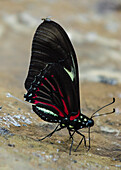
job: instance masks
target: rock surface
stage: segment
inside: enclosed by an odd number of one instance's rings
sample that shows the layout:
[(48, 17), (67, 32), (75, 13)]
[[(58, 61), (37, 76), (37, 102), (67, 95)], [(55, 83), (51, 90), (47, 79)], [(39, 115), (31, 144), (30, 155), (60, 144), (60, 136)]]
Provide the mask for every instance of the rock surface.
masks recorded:
[[(91, 0), (91, 4), (89, 0), (64, 1), (52, 0), (41, 1), (23, 0), (7, 0), (5, 1), (0, 1), (0, 80), (0, 153), (0, 169), (6, 170), (21, 169), (74, 169), (112, 169), (121, 168), (121, 134), (120, 130), (121, 122), (121, 21), (121, 1), (117, 0), (113, 1), (105, 0)], [(69, 35), (74, 46), (78, 57), (80, 76), (80, 88), (82, 113), (90, 117), (92, 113), (100, 107), (112, 101), (113, 97), (117, 98), (115, 104), (101, 111), (101, 114), (112, 111), (113, 107), (117, 110), (114, 114), (95, 118), (95, 125), (91, 129), (91, 148), (88, 153), (87, 150), (82, 144), (76, 153), (72, 151), (72, 155), (69, 157), (69, 149), (71, 141), (69, 139), (68, 133), (66, 129), (56, 133), (52, 137), (40, 142), (38, 140), (53, 130), (56, 124), (50, 124), (41, 120), (36, 114), (32, 112), (30, 104), (25, 105), (23, 99), (23, 95), (25, 91), (23, 84), (27, 74), (30, 57), (31, 43), (34, 32), (41, 21), (41, 18), (49, 16), (62, 25)], [(79, 136), (75, 134), (73, 150), (76, 147), (80, 140)], [(80, 131), (85, 134), (88, 144), (88, 136), (87, 129)], [(23, 104), (15, 98), (17, 97), (23, 101)]]

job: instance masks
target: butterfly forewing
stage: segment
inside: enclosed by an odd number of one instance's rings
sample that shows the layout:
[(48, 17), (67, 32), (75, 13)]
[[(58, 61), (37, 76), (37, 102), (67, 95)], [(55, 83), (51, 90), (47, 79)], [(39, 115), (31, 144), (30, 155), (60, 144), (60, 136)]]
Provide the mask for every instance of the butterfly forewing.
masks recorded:
[(64, 30), (60, 25), (55, 22), (50, 20), (51, 21), (44, 20), (44, 21), (37, 29), (34, 36), (32, 46), (32, 53), (29, 70), (28, 75), (25, 82), (25, 88), (28, 90), (30, 87), (32, 82), (34, 81), (35, 77), (36, 76), (46, 68), (48, 64), (54, 64), (56, 63), (62, 66), (63, 68), (68, 74), (71, 79), (72, 83), (76, 90), (78, 101), (78, 107), (80, 110), (79, 93), (79, 89), (78, 70), (77, 61), (76, 57), (75, 52), (71, 43), (68, 37), (68, 36)]

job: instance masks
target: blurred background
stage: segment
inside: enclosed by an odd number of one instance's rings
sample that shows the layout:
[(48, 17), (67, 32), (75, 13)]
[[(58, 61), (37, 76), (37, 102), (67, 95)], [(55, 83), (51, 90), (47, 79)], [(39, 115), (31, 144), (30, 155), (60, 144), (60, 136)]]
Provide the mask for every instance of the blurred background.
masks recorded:
[[(87, 169), (111, 169), (117, 167), (121, 168), (121, 135), (120, 131), (121, 123), (121, 42), (121, 0), (52, 0), (0, 0), (0, 169), (2, 167), (6, 169), (41, 169), (39, 168), (46, 169), (59, 169), (65, 169), (66, 166), (70, 169), (80, 169), (80, 167)], [(31, 105), (27, 106), (23, 104), (15, 99), (6, 97), (6, 93), (10, 93), (15, 96), (23, 100), (23, 96), (25, 92), (24, 84), (27, 74), (29, 66), (31, 54), (31, 48), (33, 36), (38, 26), (41, 22), (41, 18), (45, 18), (50, 17), (62, 26), (68, 34), (76, 52), (78, 60), (81, 86), (81, 94), (82, 99), (81, 104), (82, 112), (89, 117), (98, 108), (112, 101), (112, 97), (116, 97), (116, 103), (102, 111), (102, 113), (111, 112), (114, 106), (117, 110), (114, 114), (104, 117), (98, 117), (95, 121), (95, 126), (91, 130), (91, 142), (92, 148), (90, 152), (86, 152), (83, 148), (83, 144), (79, 147), (79, 152), (73, 153), (72, 157), (67, 156), (70, 145), (70, 141), (68, 141), (68, 132), (66, 131), (59, 132), (50, 139), (50, 138), (40, 143), (41, 142), (35, 141), (53, 130), (55, 125), (43, 121), (35, 114), (31, 111)], [(75, 134), (74, 148), (76, 147), (79, 141), (79, 135), (77, 139)]]
[(91, 2), (88, 0), (66, 0), (33, 0), (6, 0), (4, 1), (0, 0), (0, 80), (0, 87), (7, 87), (8, 91), (15, 91), (16, 87), (25, 89), (23, 85), (27, 74), (31, 52), (31, 46), (33, 35), (36, 29), (41, 22), (41, 18), (51, 17), (51, 19), (59, 23), (66, 31), (71, 39), (75, 49), (77, 56), (79, 64), (79, 68), (81, 81), (100, 81), (113, 84), (121, 83), (121, 0), (91, 0)]

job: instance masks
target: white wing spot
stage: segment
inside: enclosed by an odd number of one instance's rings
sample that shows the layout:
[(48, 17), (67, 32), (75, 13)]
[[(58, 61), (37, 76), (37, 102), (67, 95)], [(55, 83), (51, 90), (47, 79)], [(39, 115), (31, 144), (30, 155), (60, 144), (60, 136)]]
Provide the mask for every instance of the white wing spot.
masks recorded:
[(31, 93), (27, 96), (30, 97), (32, 96), (32, 93)]
[(64, 69), (70, 77), (72, 81), (74, 80), (75, 76), (74, 70), (73, 67), (71, 67), (71, 71), (70, 71), (65, 68)]
[(38, 110), (40, 110), (47, 114), (49, 114), (57, 117), (57, 115), (51, 111), (47, 109), (36, 106)]

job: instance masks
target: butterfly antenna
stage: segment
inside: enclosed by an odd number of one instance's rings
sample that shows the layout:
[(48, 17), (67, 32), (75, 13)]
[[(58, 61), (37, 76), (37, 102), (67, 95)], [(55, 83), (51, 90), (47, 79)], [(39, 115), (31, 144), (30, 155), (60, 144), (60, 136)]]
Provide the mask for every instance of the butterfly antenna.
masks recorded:
[(104, 115), (109, 114), (111, 114), (115, 112), (115, 110), (114, 108), (112, 112), (111, 112), (99, 115), (96, 115), (94, 114), (106, 107), (114, 103), (115, 102), (115, 98), (113, 98), (113, 101), (111, 103), (107, 104), (100, 108), (92, 114), (91, 118)]
[(106, 115), (111, 114), (115, 112), (115, 108), (114, 107), (112, 112), (110, 112), (98, 115), (94, 115), (93, 117), (103, 116)]

